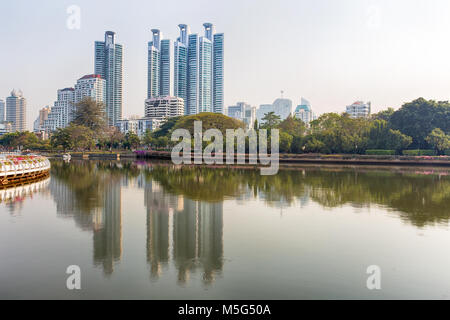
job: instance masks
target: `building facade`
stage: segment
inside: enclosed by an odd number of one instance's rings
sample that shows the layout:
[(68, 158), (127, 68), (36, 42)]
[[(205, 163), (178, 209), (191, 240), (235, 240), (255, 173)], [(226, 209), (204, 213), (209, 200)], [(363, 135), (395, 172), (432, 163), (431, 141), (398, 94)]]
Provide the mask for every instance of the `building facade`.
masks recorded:
[(311, 105), (309, 101), (303, 98), (301, 100), (301, 104), (297, 106), (296, 111), (295, 109), (294, 115), (296, 118), (301, 120), (307, 125), (309, 125), (311, 121), (316, 120), (316, 117), (312, 110)]
[(259, 124), (261, 124), (265, 121), (262, 120), (265, 116), (268, 113), (273, 112), (280, 117), (281, 121), (286, 119), (291, 115), (293, 115), (293, 112), (292, 101), (289, 99), (280, 98), (280, 99), (275, 100), (273, 104), (269, 104), (261, 105), (257, 111), (256, 114), (257, 119)]
[(39, 110), (39, 115), (33, 124), (33, 130), (35, 133), (39, 133), (45, 131), (45, 127), (44, 124), (47, 119), (48, 121), (48, 116), (50, 112), (51, 108), (48, 106), (47, 106)]
[(224, 39), (224, 33), (214, 34), (213, 49), (213, 109), (215, 113), (224, 113), (224, 108), (225, 104), (224, 97)]
[(106, 113), (109, 125), (112, 126), (118, 121), (122, 119), (122, 110), (123, 66), (123, 48), (121, 44), (116, 43), (116, 34), (110, 30), (105, 33), (105, 42), (95, 41), (95, 69), (94, 73), (100, 75), (106, 82), (106, 90), (105, 97)]
[(183, 99), (178, 97), (165, 96), (167, 97), (162, 97), (147, 99), (145, 103), (145, 118), (159, 119), (163, 121), (168, 119), (168, 118), (180, 116), (184, 115), (185, 108)]
[(11, 132), (22, 132), (26, 131), (26, 100), (23, 96), (23, 92), (14, 90), (11, 92), (11, 96), (6, 98), (6, 122), (9, 122), (11, 125)]
[(367, 118), (370, 116), (371, 112), (371, 102), (369, 102), (365, 103), (361, 101), (357, 101), (351, 105), (346, 107), (346, 113), (348, 113), (349, 114), (351, 118)]
[(158, 129), (163, 122), (163, 121), (159, 119), (147, 118), (143, 118), (141, 119), (129, 119), (121, 120), (116, 123), (118, 130), (124, 134), (131, 132), (137, 135), (141, 138), (144, 136), (147, 131), (152, 132)]
[[(188, 67), (188, 34), (190, 33), (188, 25), (183, 24), (179, 24), (180, 32), (180, 36), (177, 40), (174, 45), (174, 96), (182, 98), (187, 107), (187, 89)], [(185, 114), (187, 114), (187, 109), (185, 109)]]
[(227, 115), (230, 117), (237, 119), (244, 122), (246, 124), (246, 128), (249, 129), (253, 129), (256, 118), (256, 107), (252, 107), (252, 106), (244, 102), (239, 102), (234, 106), (229, 106), (227, 111)]
[(4, 100), (0, 99), (0, 123), (1, 123), (5, 122), (5, 118), (6, 112), (5, 104)]
[(104, 103), (106, 96), (106, 81), (99, 75), (86, 75), (79, 79), (78, 79), (73, 89), (72, 87), (58, 90), (57, 95), (57, 99), (54, 103), (54, 105), (49, 112), (48, 117), (44, 122), (44, 128), (47, 133), (52, 132), (60, 128), (66, 128), (74, 119), (76, 110), (76, 106), (84, 97), (89, 97), (99, 103)]

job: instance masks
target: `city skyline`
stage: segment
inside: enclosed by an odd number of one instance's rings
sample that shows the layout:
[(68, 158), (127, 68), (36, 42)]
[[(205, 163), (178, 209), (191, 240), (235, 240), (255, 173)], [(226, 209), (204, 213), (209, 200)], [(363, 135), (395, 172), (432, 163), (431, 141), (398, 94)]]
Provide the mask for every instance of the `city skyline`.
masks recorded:
[[(177, 23), (199, 26), (204, 21), (213, 21), (227, 36), (225, 107), (244, 100), (256, 106), (275, 100), (281, 89), (297, 104), (302, 96), (308, 97), (317, 113), (344, 111), (346, 106), (356, 100), (371, 101), (373, 112), (389, 107), (399, 108), (403, 103), (422, 96), (428, 99), (450, 100), (450, 87), (445, 78), (450, 65), (445, 56), (448, 46), (444, 40), (450, 22), (445, 18), (450, 11), (450, 4), (438, 0), (434, 6), (428, 6), (420, 1), (343, 1), (338, 4), (324, 0), (313, 3), (307, 1), (285, 2), (280, 3), (241, 1), (236, 11), (230, 14), (233, 3), (221, 4), (210, 9), (203, 0), (188, 4), (169, 2), (160, 4), (161, 12), (170, 12), (170, 20), (165, 13), (154, 17), (151, 24), (146, 20), (148, 3), (140, 2), (133, 6), (115, 4), (103, 12), (106, 2), (99, 1), (94, 4), (84, 1), (78, 1), (81, 12), (81, 30), (71, 30), (66, 27), (67, 8), (72, 3), (44, 1), (38, 5), (23, 1), (0, 4), (2, 11), (11, 13), (2, 22), (8, 27), (1, 29), (0, 33), (8, 50), (1, 52), (2, 69), (7, 76), (0, 79), (0, 99), (5, 99), (13, 87), (22, 89), (28, 99), (27, 121), (29, 130), (40, 109), (52, 103), (55, 90), (73, 85), (72, 80), (92, 72), (92, 43), (100, 38), (105, 30), (114, 30), (124, 46), (124, 93), (123, 118), (142, 113), (147, 84), (145, 65), (147, 59), (146, 44), (150, 39), (149, 28), (155, 26), (164, 31), (167, 38), (176, 39), (179, 32)], [(41, 46), (40, 52), (35, 50), (33, 59), (27, 59), (27, 49)], [(25, 7), (37, 6), (37, 10), (20, 10)], [(413, 22), (420, 18), (423, 23), (419, 26)], [(20, 21), (30, 21), (22, 26)], [(238, 21), (246, 21), (245, 27)], [(277, 45), (269, 44), (275, 40)]]

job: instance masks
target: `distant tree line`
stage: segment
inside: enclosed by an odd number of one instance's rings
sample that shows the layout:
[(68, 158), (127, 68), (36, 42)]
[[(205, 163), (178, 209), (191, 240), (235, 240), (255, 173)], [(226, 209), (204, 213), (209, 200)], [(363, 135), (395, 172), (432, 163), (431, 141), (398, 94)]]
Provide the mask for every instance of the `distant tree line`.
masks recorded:
[[(266, 114), (260, 125), (256, 120), (254, 126), (257, 131), (263, 129), (269, 130), (280, 129), (280, 152), (286, 153), (363, 154), (401, 154), (403, 150), (431, 150), (438, 155), (450, 154), (450, 103), (420, 98), (402, 106), (399, 110), (395, 111), (391, 108), (373, 115), (369, 118), (352, 119), (348, 114), (326, 113), (307, 125), (300, 120), (291, 116), (282, 121), (274, 112)], [(175, 144), (171, 140), (172, 132), (179, 128), (187, 129), (193, 134), (194, 121), (202, 121), (203, 130), (218, 129), (225, 135), (226, 129), (246, 128), (244, 123), (221, 114), (207, 113), (171, 118), (154, 132), (146, 132), (141, 139), (134, 133), (123, 134), (116, 128), (107, 125), (104, 105), (90, 98), (84, 98), (75, 108), (74, 120), (68, 127), (56, 130), (51, 136), (49, 141), (39, 140), (33, 133), (27, 132), (6, 134), (0, 137), (0, 145), (4, 149), (13, 150), (18, 148), (36, 150), (59, 150), (68, 151), (135, 149), (145, 147), (155, 149), (168, 149)]]

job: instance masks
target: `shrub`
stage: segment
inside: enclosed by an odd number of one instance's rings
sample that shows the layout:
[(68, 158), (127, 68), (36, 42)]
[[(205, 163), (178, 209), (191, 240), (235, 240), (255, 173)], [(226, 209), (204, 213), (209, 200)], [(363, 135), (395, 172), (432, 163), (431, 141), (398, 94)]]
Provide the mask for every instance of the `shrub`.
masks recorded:
[(366, 150), (366, 155), (395, 155), (396, 153), (396, 151), (394, 150), (388, 150), (378, 149), (374, 149), (372, 150)]
[(403, 153), (403, 155), (410, 156), (432, 156), (436, 155), (436, 152), (433, 150), (404, 150)]
[(444, 153), (446, 156), (450, 156), (450, 149), (446, 150), (445, 149)]

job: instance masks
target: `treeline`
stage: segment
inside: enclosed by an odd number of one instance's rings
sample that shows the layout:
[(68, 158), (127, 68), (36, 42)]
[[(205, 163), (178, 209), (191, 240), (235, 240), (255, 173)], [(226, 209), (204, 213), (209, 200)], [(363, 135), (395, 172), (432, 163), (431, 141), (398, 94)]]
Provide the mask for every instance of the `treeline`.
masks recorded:
[(280, 151), (294, 153), (319, 153), (332, 154), (336, 153), (353, 154), (396, 154), (425, 155), (434, 154), (441, 155), (445, 154), (450, 155), (450, 104), (446, 102), (437, 102), (420, 98), (404, 105), (396, 112), (392, 108), (373, 115), (368, 119), (353, 119), (347, 114), (328, 113), (321, 116), (307, 127), (299, 120), (291, 117), (283, 121), (272, 113), (265, 116), (263, 128), (280, 128)]
[[(300, 120), (290, 116), (283, 121), (272, 112), (265, 115), (262, 124), (254, 123), (255, 130), (265, 130), (280, 129), (280, 152), (297, 154), (304, 153), (345, 154), (376, 154), (385, 155), (396, 154), (419, 155), (450, 155), (450, 102), (438, 102), (421, 98), (405, 104), (398, 110), (389, 109), (373, 115), (368, 119), (353, 119), (347, 114), (325, 113), (308, 126)], [(13, 150), (18, 148), (36, 150), (71, 150), (76, 151), (149, 148), (169, 150), (175, 143), (171, 141), (172, 131), (181, 128), (188, 129), (192, 135), (195, 121), (202, 121), (203, 131), (214, 128), (220, 130), (225, 138), (226, 129), (236, 129), (245, 127), (244, 123), (221, 114), (207, 113), (171, 118), (154, 132), (147, 132), (141, 139), (134, 133), (123, 134), (116, 128), (107, 126), (104, 105), (86, 97), (77, 104), (73, 122), (66, 128), (55, 131), (51, 136), (49, 141), (42, 141), (30, 132), (6, 134), (0, 138), (0, 145), (4, 149)]]

